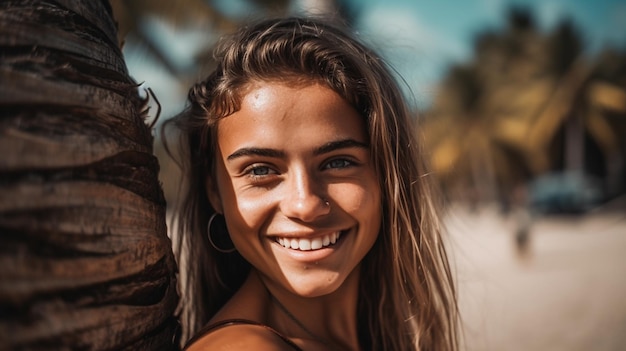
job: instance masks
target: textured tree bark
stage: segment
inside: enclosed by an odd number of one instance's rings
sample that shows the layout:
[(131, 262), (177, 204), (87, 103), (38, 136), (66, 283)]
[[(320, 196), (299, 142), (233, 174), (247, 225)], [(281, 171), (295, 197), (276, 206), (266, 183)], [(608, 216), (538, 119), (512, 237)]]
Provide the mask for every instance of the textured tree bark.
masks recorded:
[(146, 122), (145, 101), (137, 93), (137, 85), (128, 74), (117, 40), (117, 31), (108, 1), (57, 0), (53, 1), (5, 0), (0, 3), (0, 350), (80, 349), (85, 350), (157, 350), (174, 348), (177, 323), (173, 315), (177, 302), (175, 265), (165, 225), (165, 203), (158, 179), (159, 164), (152, 153), (153, 138)]

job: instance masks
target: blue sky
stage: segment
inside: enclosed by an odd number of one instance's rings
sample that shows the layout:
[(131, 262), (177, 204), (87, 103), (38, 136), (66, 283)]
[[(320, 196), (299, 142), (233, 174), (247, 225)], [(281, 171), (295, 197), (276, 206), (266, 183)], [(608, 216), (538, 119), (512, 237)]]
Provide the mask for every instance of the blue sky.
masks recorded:
[[(486, 28), (496, 28), (502, 25), (507, 8), (513, 4), (528, 7), (535, 15), (542, 29), (549, 29), (562, 18), (568, 17), (574, 20), (586, 34), (588, 43), (595, 49), (603, 42), (607, 41), (624, 43), (626, 39), (626, 0), (451, 0), (346, 0), (350, 3), (361, 8), (361, 18), (358, 24), (365, 29), (371, 26), (378, 27), (382, 26), (415, 28), (420, 29), (445, 40), (448, 45), (456, 45), (457, 49), (465, 50), (476, 32)], [(426, 33), (405, 31), (407, 37), (421, 41)]]
[(580, 29), (589, 54), (593, 54), (608, 44), (626, 48), (626, 0), (620, 0), (361, 0), (349, 0), (353, 5), (361, 7), (359, 19), (356, 24), (364, 37), (377, 46), (404, 78), (412, 90), (417, 105), (423, 107), (428, 105), (437, 83), (450, 63), (468, 61), (472, 55), (472, 42), (475, 35), (483, 30), (492, 29), (496, 30), (504, 25), (506, 11), (512, 5), (523, 6), (529, 9), (534, 15), (538, 25), (542, 30), (549, 30), (562, 19), (567, 17), (573, 20)]

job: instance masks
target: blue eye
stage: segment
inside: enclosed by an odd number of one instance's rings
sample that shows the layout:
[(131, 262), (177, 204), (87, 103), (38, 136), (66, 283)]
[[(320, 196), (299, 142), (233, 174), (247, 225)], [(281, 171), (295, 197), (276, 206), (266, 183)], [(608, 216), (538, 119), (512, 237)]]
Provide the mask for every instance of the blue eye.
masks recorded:
[(255, 176), (261, 176), (270, 174), (270, 170), (269, 167), (263, 166), (259, 166), (261, 167), (255, 167), (249, 171)]
[(252, 165), (245, 170), (245, 174), (249, 177), (254, 178), (263, 178), (277, 173), (272, 167), (263, 165), (261, 164), (254, 164), (256, 165)]
[(325, 166), (325, 168), (330, 169), (340, 169), (352, 166), (354, 164), (350, 161), (345, 159), (336, 159), (329, 161)]

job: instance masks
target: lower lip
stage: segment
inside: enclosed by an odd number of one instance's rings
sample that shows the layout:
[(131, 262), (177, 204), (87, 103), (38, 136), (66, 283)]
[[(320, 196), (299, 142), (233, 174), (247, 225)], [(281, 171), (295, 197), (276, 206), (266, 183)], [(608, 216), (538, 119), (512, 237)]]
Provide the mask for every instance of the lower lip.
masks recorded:
[(288, 249), (278, 243), (274, 241), (273, 243), (277, 246), (280, 251), (288, 255), (294, 259), (298, 261), (312, 263), (323, 259), (331, 255), (343, 245), (344, 240), (348, 233), (342, 230), (340, 237), (335, 244), (330, 245), (330, 246), (315, 250), (306, 250)]

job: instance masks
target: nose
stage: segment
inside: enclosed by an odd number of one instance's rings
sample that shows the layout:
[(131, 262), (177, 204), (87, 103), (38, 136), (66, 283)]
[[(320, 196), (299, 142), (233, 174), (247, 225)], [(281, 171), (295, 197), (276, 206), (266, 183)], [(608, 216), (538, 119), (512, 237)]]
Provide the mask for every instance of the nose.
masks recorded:
[(287, 217), (300, 220), (304, 222), (310, 222), (330, 212), (330, 204), (323, 196), (323, 186), (320, 180), (304, 171), (298, 171), (291, 174), (286, 183), (284, 189), (285, 193), (280, 205), (281, 212)]

